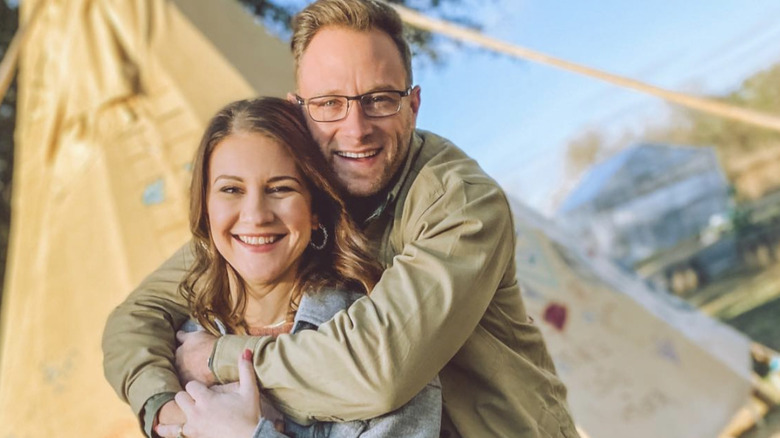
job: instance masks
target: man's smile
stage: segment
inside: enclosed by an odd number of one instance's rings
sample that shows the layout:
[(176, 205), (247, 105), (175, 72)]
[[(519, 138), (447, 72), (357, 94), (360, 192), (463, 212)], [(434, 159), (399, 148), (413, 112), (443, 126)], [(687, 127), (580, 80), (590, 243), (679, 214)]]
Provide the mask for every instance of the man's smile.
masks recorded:
[(335, 151), (334, 154), (342, 158), (353, 159), (362, 159), (369, 158), (373, 157), (377, 155), (381, 152), (381, 148), (372, 150), (357, 152), (339, 151)]

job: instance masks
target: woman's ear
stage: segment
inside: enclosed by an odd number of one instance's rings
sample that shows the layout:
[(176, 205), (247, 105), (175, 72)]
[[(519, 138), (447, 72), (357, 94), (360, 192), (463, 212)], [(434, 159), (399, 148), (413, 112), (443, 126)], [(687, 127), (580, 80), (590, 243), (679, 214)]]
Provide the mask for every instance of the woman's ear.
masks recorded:
[(320, 224), (318, 217), (319, 216), (315, 213), (312, 213), (311, 218), (311, 226), (312, 230), (316, 230), (319, 228)]

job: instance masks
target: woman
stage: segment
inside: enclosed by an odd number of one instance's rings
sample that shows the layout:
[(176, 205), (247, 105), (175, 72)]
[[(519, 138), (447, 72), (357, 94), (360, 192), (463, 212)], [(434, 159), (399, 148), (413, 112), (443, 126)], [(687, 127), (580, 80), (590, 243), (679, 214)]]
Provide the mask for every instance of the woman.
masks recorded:
[[(369, 254), (367, 242), (349, 217), (324, 158), (308, 132), (300, 110), (293, 104), (275, 97), (233, 102), (211, 119), (194, 160), (191, 190), (190, 224), (196, 261), (179, 288), (188, 300), (194, 320), (212, 334), (229, 333), (274, 336), (316, 327), (372, 289), (381, 274), (381, 268)], [(408, 436), (411, 429), (419, 436), (438, 436), (441, 410), (440, 389), (435, 381), (397, 412), (365, 422), (319, 423), (304, 428), (285, 418), (283, 429), (300, 436)], [(219, 419), (217, 406), (196, 415), (214, 417), (204, 422), (202, 418), (187, 418), (189, 436), (226, 435), (250, 424), (255, 436), (287, 436), (277, 431), (256, 402), (232, 404), (228, 412), (241, 411), (243, 423), (234, 416), (222, 421), (226, 430), (197, 431), (193, 424), (214, 424)], [(253, 396), (251, 389), (256, 387), (250, 362), (245, 358), (240, 360), (243, 394)], [(200, 394), (178, 393), (176, 399), (188, 415), (194, 415), (192, 397)], [(157, 428), (162, 436), (181, 435), (181, 429)], [(195, 384), (195, 392), (210, 391)], [(175, 409), (169, 402), (162, 409)]]

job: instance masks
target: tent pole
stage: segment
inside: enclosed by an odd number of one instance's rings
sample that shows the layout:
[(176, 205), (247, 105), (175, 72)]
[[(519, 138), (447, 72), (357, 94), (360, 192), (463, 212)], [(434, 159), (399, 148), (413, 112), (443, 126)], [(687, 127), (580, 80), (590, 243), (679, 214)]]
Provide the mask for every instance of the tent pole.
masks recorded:
[(30, 32), (29, 31), (42, 9), (42, 5), (45, 1), (38, 1), (35, 6), (28, 22), (24, 25), (18, 28), (0, 64), (0, 101), (4, 100), (5, 96), (14, 76), (18, 62), (20, 49)]
[(528, 60), (597, 79), (611, 84), (648, 94), (691, 109), (777, 131), (780, 131), (780, 117), (766, 113), (745, 108), (711, 99), (669, 90), (654, 86), (637, 80), (603, 71), (554, 57), (486, 36), (479, 32), (441, 20), (431, 18), (410, 9), (393, 4), (391, 6), (395, 8), (407, 24), (425, 30), (445, 35), (454, 39), (471, 43), (510, 56)]

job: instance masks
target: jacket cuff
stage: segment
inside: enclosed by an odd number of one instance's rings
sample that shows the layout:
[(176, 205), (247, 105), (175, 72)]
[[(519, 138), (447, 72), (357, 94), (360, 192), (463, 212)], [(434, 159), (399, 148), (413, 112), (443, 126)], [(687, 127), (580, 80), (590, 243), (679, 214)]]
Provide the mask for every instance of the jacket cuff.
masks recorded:
[(128, 388), (127, 393), (129, 402), (133, 411), (141, 420), (144, 406), (149, 399), (157, 394), (169, 392), (176, 393), (182, 390), (181, 385), (177, 376), (173, 371), (156, 368), (154, 369), (140, 373)]
[(159, 438), (153, 430), (154, 421), (160, 409), (168, 402), (174, 399), (176, 393), (168, 392), (164, 393), (158, 394), (150, 398), (145, 404), (142, 414), (142, 425), (145, 435), (150, 438)]
[(237, 365), (239, 358), (245, 349), (248, 349), (254, 353), (256, 347), (262, 338), (256, 337), (233, 335), (226, 335), (217, 339), (209, 364), (216, 381), (221, 384), (239, 381)]

